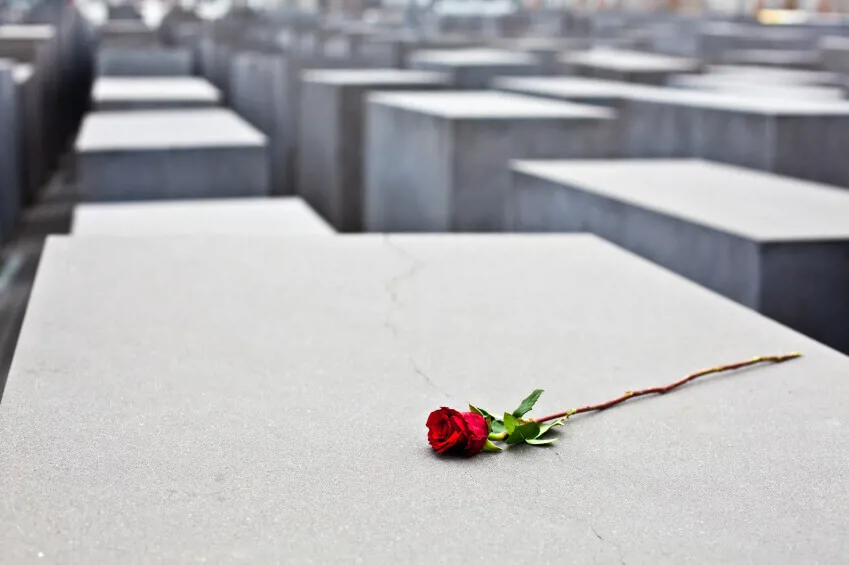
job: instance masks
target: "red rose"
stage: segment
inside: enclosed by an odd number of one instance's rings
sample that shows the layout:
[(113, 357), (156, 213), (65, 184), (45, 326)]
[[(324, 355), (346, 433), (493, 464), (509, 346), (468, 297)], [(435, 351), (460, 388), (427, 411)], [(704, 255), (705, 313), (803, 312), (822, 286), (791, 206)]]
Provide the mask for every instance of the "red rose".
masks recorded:
[(474, 455), (480, 452), (486, 443), (488, 436), (488, 428), (485, 419), (478, 414), (469, 412), (461, 413), (446, 406), (430, 413), (426, 424), (428, 429), (428, 440), (433, 449), (441, 454), (449, 452), (456, 453), (463, 453), (468, 456)]

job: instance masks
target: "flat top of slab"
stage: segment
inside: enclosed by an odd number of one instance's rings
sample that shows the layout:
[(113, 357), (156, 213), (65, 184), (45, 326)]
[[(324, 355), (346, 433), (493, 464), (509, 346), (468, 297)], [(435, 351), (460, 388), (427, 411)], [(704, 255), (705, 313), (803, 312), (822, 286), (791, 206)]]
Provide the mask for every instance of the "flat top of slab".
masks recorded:
[(92, 90), (92, 97), (95, 102), (114, 101), (197, 101), (215, 103), (219, 101), (221, 96), (219, 90), (206, 80), (195, 77), (99, 77), (95, 80)]
[(5, 24), (0, 26), (0, 40), (7, 39), (44, 40), (50, 40), (55, 34), (55, 30), (53, 26), (49, 25), (29, 25)]
[(536, 61), (532, 55), (513, 51), (481, 48), (465, 49), (420, 50), (412, 53), (409, 58), (411, 62), (419, 62), (440, 64), (450, 66), (471, 66), (516, 64), (521, 65), (537, 65)]
[(819, 86), (774, 84), (775, 83), (760, 84), (756, 82), (731, 79), (725, 77), (734, 75), (717, 74), (705, 75), (690, 75), (673, 76), (667, 83), (671, 86), (735, 93), (740, 94), (773, 97), (791, 97), (806, 100), (845, 100), (844, 90), (840, 88)]
[(265, 136), (230, 110), (211, 108), (204, 109), (147, 110), (141, 111), (112, 111), (92, 113), (86, 116), (76, 141), (77, 152), (96, 151), (116, 151), (177, 148), (245, 146), (259, 146), (265, 144)]
[[(596, 238), (585, 236), (384, 236), (345, 237), (52, 238), (46, 246), (0, 409), (0, 543), (8, 562), (134, 563), (164, 562), (265, 563), (291, 558), (300, 563), (480, 562), (482, 544), (502, 561), (520, 564), (561, 562), (566, 554), (574, 563), (667, 562), (770, 563), (841, 562), (847, 553), (849, 358)], [(535, 386), (546, 390), (532, 416), (611, 398), (638, 387), (665, 384), (701, 368), (795, 350), (805, 353), (802, 359), (701, 380), (665, 396), (636, 401), (597, 415), (573, 418), (550, 448), (516, 449), (469, 459), (438, 458), (425, 443), (425, 418), (438, 406), (464, 407), (467, 400), (492, 410), (512, 409)], [(494, 524), (522, 524), (522, 537), (488, 534)]]
[(32, 77), (33, 71), (33, 67), (31, 64), (19, 63), (14, 66), (13, 72), (13, 76), (14, 80), (18, 83), (23, 83), (27, 81)]
[(841, 85), (844, 79), (841, 74), (829, 72), (798, 69), (788, 69), (751, 65), (712, 65), (707, 70), (712, 74), (730, 75), (729, 78), (751, 81), (755, 81), (761, 83), (812, 84)]
[(312, 82), (343, 85), (347, 84), (354, 85), (368, 85), (447, 84), (449, 79), (446, 75), (440, 73), (409, 70), (387, 69), (338, 69), (334, 70), (312, 70), (303, 72), (300, 79), (305, 82)]
[(514, 167), (518, 171), (572, 186), (594, 193), (759, 241), (832, 240), (849, 241), (849, 191), (825, 185), (724, 165), (695, 160), (631, 160), (601, 161), (575, 160), (571, 161), (517, 161)]
[(74, 210), (72, 233), (78, 235), (148, 236), (206, 234), (258, 235), (331, 234), (335, 231), (302, 200), (296, 197), (268, 199), (238, 199), (216, 200), (96, 204), (77, 205)]
[(728, 92), (703, 92), (686, 89), (645, 87), (640, 89), (627, 91), (624, 96), (626, 99), (680, 106), (690, 106), (702, 108), (776, 116), (830, 116), (849, 117), (849, 101), (830, 101), (772, 97), (759, 97), (755, 98)]
[(368, 98), (369, 102), (401, 108), (411, 111), (431, 114), (447, 118), (480, 119), (541, 119), (562, 118), (593, 119), (611, 119), (615, 116), (612, 111), (600, 108), (538, 98), (516, 94), (488, 91), (435, 91), (430, 92), (387, 92), (369, 93)]
[(580, 51), (561, 55), (559, 59), (562, 62), (600, 67), (629, 72), (680, 71), (686, 71), (698, 68), (700, 64), (699, 60), (645, 53), (634, 51), (620, 50), (608, 48), (597, 48), (586, 51)]
[(500, 77), (493, 80), (493, 88), (526, 93), (566, 98), (575, 97), (620, 97), (629, 92), (636, 91), (649, 87), (623, 82), (574, 77), (546, 76), (544, 77)]

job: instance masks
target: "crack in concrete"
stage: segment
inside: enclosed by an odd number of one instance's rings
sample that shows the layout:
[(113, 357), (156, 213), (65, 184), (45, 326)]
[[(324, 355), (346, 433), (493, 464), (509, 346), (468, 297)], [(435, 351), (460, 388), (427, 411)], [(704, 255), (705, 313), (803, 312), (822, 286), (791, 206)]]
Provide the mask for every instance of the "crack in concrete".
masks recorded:
[[(424, 267), (424, 263), (398, 245), (388, 236), (384, 236), (385, 243), (398, 254), (410, 262), (410, 268), (392, 278), (385, 286), (385, 290), (392, 303), (392, 308), (388, 310), (383, 324), (393, 335), (397, 341), (403, 342), (398, 328), (392, 321), (394, 312), (402, 309), (403, 305), (398, 295), (398, 291), (402, 283), (415, 277), (418, 272)], [(412, 354), (407, 353), (408, 360), (414, 372), (418, 375), (432, 388), (447, 398), (450, 399), (449, 394), (438, 386), (424, 371), (419, 365)]]
[(588, 524), (590, 529), (597, 539), (607, 545), (611, 546), (616, 552), (618, 556), (621, 565), (626, 565), (626, 563), (622, 551), (621, 547), (616, 543), (608, 540), (601, 536), (592, 524)]

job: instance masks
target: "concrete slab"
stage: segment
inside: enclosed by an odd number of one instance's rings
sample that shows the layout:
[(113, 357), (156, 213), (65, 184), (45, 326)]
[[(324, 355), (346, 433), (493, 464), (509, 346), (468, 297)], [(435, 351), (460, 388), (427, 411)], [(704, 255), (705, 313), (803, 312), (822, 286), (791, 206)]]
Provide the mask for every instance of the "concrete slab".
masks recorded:
[(409, 66), (413, 69), (445, 73), (450, 76), (454, 88), (473, 90), (488, 88), (491, 81), (498, 76), (517, 76), (538, 75), (544, 73), (543, 65), (533, 55), (505, 50), (479, 48), (475, 49), (440, 50), (423, 50), (414, 52), (409, 58)]
[(169, 48), (103, 47), (98, 50), (96, 57), (97, 75), (102, 76), (183, 76), (192, 74), (194, 64), (192, 50), (185, 48)]
[(227, 109), (182, 109), (92, 113), (86, 118), (76, 142), (76, 159), (80, 189), (84, 198), (94, 200), (142, 200), (176, 198), (207, 198), (269, 195), (266, 137)]
[(299, 198), (292, 197), (270, 199), (262, 198), (164, 202), (85, 204), (76, 206), (73, 214), (72, 235), (127, 236), (216, 235), (255, 235), (274, 236), (300, 234), (333, 234), (334, 230)]
[(589, 50), (592, 46), (592, 40), (588, 38), (576, 37), (553, 37), (531, 36), (529, 37), (506, 38), (493, 42), (499, 47), (503, 49), (522, 52), (533, 55), (542, 66), (542, 71), (546, 74), (556, 74), (560, 69), (559, 57), (565, 52), (571, 52)]
[(697, 157), (803, 179), (849, 187), (849, 164), (839, 156), (840, 148), (849, 144), (849, 103), (845, 101), (814, 100), (789, 97), (755, 97), (738, 94), (645, 86), (624, 87), (612, 81), (605, 84), (570, 82), (565, 79), (551, 78), (526, 80), (503, 80), (495, 83), (497, 88), (560, 100), (591, 102), (606, 105), (616, 110), (617, 156), (635, 158)]
[(836, 87), (760, 84), (753, 80), (746, 80), (734, 79), (734, 75), (718, 74), (704, 74), (702, 75), (683, 75), (675, 76), (669, 79), (669, 86), (697, 90), (735, 94), (750, 97), (768, 97), (791, 98), (802, 100), (820, 100), (833, 101), (845, 99), (845, 90)]
[[(8, 562), (148, 563), (152, 560), (267, 563), (296, 556), (299, 563), (480, 561), (481, 546), (513, 564), (559, 562), (565, 554), (578, 563), (689, 561), (794, 563), (842, 561), (848, 550), (845, 401), (849, 394), (849, 358), (608, 244), (587, 236), (475, 237), (100, 238), (76, 236), (48, 241), (0, 409), (0, 542)], [(593, 417), (574, 417), (553, 447), (456, 460), (435, 457), (425, 441), (425, 416), (440, 405), (462, 408), (469, 399), (491, 409), (509, 408), (533, 386), (547, 389), (534, 415), (612, 398), (625, 390), (666, 383), (702, 367), (797, 349), (806, 355), (798, 361), (703, 380), (666, 396), (634, 402)], [(382, 432), (343, 438), (338, 422), (385, 422)], [(483, 534), (494, 524), (521, 523), (526, 532), (520, 545), (510, 536)]]
[(616, 81), (577, 77), (552, 76), (550, 77), (504, 77), (496, 79), (492, 82), (492, 87), (497, 90), (535, 96), (614, 108), (621, 106), (620, 101), (629, 94), (640, 92), (645, 86)]
[(363, 231), (363, 163), (365, 158), (363, 145), (365, 116), (364, 101), (367, 93), (376, 90), (385, 91), (442, 89), (449, 85), (449, 77), (439, 73), (405, 70), (382, 69), (378, 70), (330, 70), (308, 71), (303, 73), (300, 118), (305, 125), (299, 129), (298, 153), (299, 193), (340, 231), (351, 232)]
[(97, 38), (101, 46), (118, 47), (139, 47), (146, 48), (155, 47), (160, 43), (156, 32), (157, 31), (149, 27), (143, 20), (119, 20), (115, 21), (108, 21), (97, 27)]
[(808, 86), (829, 86), (838, 87), (843, 85), (843, 77), (840, 73), (821, 71), (816, 71), (800, 69), (784, 69), (772, 67), (741, 65), (712, 65), (707, 68), (709, 74), (722, 74), (726, 79), (753, 82), (763, 85)]
[(584, 77), (644, 84), (663, 85), (671, 75), (700, 72), (702, 64), (699, 60), (615, 49), (598, 48), (587, 51), (563, 54), (558, 58), (562, 71)]
[(243, 52), (237, 54), (231, 67), (231, 106), (269, 137), (271, 156), (271, 175), (275, 194), (298, 194), (297, 180), (298, 142), (300, 123), (301, 72), (312, 69), (341, 69), (358, 67), (357, 61), (324, 57), (310, 58), (276, 51), (271, 53)]
[(840, 148), (849, 145), (849, 102), (812, 101), (784, 98), (754, 98), (736, 95), (690, 91), (679, 89), (647, 89), (636, 93), (632, 92), (622, 99), (619, 124), (622, 135), (621, 155), (632, 157), (697, 157), (803, 179), (849, 187), (849, 163), (840, 157)]
[(373, 93), (367, 96), (365, 226), (368, 231), (499, 231), (505, 228), (510, 180), (507, 161), (512, 158), (609, 157), (615, 146), (613, 124), (614, 113), (610, 110), (491, 91), (490, 92)]
[(819, 68), (820, 64), (819, 54), (815, 51), (811, 50), (792, 51), (786, 50), (752, 50), (727, 51), (719, 58), (723, 63), (735, 65), (746, 65), (767, 66), (790, 69), (802, 69), (815, 70)]
[(211, 107), (221, 104), (221, 94), (214, 86), (204, 79), (193, 77), (98, 77), (93, 85), (92, 98), (95, 110), (125, 110)]
[(514, 164), (515, 229), (522, 231), (580, 231), (596, 234), (838, 349), (849, 353), (849, 332), (846, 324), (849, 310), (849, 192), (837, 188), (703, 161), (524, 161)]
[(849, 74), (849, 38), (843, 37), (827, 37), (822, 39), (819, 45), (819, 52), (821, 65), (824, 70), (836, 73), (844, 74)]
[(19, 218), (23, 176), (22, 169), (25, 164), (23, 160), (22, 134), (20, 121), (19, 92), (14, 76), (15, 62), (0, 59), (0, 239), (4, 242), (11, 238)]
[(463, 34), (447, 34), (424, 37), (403, 30), (384, 33), (365, 38), (362, 47), (365, 56), (373, 60), (384, 61), (391, 67), (404, 69), (409, 67), (409, 56), (417, 50), (450, 50), (480, 47), (484, 44), (484, 40)]

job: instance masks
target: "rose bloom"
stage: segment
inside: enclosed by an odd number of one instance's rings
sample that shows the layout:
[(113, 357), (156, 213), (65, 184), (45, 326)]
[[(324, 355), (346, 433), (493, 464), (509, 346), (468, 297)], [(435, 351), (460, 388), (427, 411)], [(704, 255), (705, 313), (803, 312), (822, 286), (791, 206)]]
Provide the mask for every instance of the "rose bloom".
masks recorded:
[(440, 454), (448, 453), (463, 454), (470, 456), (479, 453), (486, 443), (488, 436), (488, 428), (485, 419), (478, 414), (467, 412), (461, 413), (448, 407), (442, 407), (430, 414), (427, 420), (428, 440), (433, 449)]

